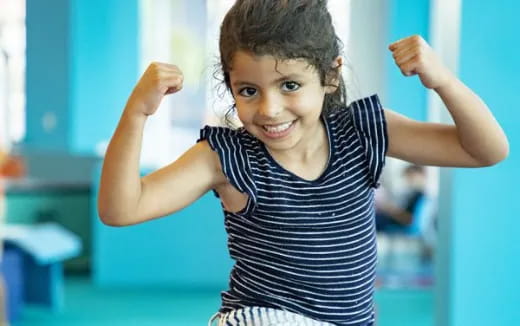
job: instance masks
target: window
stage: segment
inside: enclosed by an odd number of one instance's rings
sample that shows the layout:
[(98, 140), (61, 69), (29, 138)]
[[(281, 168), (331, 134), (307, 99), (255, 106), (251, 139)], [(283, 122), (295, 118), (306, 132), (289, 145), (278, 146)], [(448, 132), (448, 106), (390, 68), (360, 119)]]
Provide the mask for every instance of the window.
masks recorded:
[(19, 142), (25, 137), (25, 46), (26, 42), (25, 31), (25, 1), (21, 0), (0, 0), (0, 108), (0, 146), (6, 148), (10, 148), (13, 143)]

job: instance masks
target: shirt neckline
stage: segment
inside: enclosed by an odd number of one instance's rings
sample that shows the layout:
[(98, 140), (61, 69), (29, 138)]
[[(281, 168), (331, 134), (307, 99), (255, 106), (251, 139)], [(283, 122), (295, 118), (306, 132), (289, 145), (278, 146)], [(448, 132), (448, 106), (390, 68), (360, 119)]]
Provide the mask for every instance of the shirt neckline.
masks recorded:
[(324, 171), (316, 179), (310, 180), (304, 178), (290, 171), (285, 168), (274, 159), (266, 147), (264, 143), (260, 141), (261, 147), (269, 162), (273, 164), (277, 170), (289, 175), (297, 181), (306, 182), (304, 183), (313, 184), (320, 183), (322, 179), (326, 176), (331, 168), (332, 163), (333, 153), (334, 140), (331, 134), (331, 129), (329, 125), (329, 120), (322, 114), (320, 118), (324, 125), (326, 132), (328, 144), (328, 159)]

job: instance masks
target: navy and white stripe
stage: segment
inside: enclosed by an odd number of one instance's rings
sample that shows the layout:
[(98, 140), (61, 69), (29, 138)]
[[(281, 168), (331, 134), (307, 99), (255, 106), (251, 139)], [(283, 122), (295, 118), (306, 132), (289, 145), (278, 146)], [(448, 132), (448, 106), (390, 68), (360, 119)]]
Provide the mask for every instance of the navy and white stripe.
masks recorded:
[(208, 326), (212, 326), (214, 321), (218, 319), (218, 326), (264, 326), (268, 325), (289, 326), (333, 326), (333, 324), (312, 319), (299, 314), (273, 308), (259, 307), (245, 307), (247, 308), (238, 309), (225, 313), (218, 313), (211, 317), (208, 323)]
[(226, 313), (240, 308), (258, 306), (287, 310), (318, 320), (340, 325), (372, 325), (374, 317), (373, 295), (376, 261), (376, 247), (374, 221), (374, 191), (384, 164), (387, 147), (386, 122), (378, 97), (374, 95), (354, 102), (347, 108), (340, 109), (323, 118), (329, 139), (330, 149), (328, 166), (322, 175), (314, 181), (305, 180), (284, 169), (270, 155), (263, 144), (244, 129), (233, 130), (220, 127), (205, 127), (201, 132), (201, 140), (206, 140), (219, 155), (224, 173), (232, 185), (250, 197), (247, 206), (238, 213), (225, 212), (225, 224), (229, 239), (228, 244), (231, 257), (236, 261), (231, 273), (229, 290), (222, 292), (222, 304), (220, 312)]

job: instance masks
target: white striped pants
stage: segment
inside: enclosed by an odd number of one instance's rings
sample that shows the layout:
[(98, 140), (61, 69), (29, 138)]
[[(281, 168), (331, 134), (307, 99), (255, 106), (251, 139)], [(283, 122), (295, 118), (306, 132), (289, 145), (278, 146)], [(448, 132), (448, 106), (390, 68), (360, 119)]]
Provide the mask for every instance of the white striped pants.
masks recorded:
[(217, 313), (212, 316), (208, 322), (208, 326), (212, 326), (214, 321), (218, 318), (218, 326), (334, 326), (333, 324), (326, 322), (319, 321), (303, 316), (299, 314), (273, 308), (257, 307), (246, 307), (225, 313)]

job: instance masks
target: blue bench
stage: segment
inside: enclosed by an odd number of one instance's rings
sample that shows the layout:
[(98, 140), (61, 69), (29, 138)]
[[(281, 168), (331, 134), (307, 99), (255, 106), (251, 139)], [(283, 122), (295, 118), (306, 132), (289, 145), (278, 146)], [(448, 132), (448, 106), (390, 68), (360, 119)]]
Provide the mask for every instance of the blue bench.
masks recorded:
[(79, 237), (54, 222), (31, 225), (5, 225), (4, 245), (6, 249), (5, 256), (2, 263), (2, 270), (6, 283), (9, 320), (15, 320), (24, 303), (43, 305), (55, 312), (59, 312), (63, 307), (64, 300), (63, 281), (63, 261), (78, 256), (82, 248), (81, 241)]

